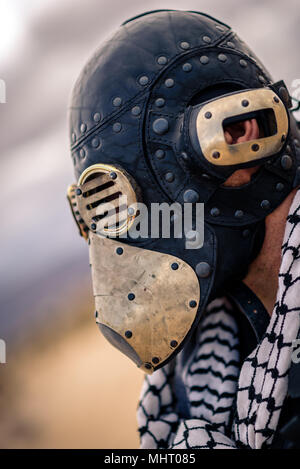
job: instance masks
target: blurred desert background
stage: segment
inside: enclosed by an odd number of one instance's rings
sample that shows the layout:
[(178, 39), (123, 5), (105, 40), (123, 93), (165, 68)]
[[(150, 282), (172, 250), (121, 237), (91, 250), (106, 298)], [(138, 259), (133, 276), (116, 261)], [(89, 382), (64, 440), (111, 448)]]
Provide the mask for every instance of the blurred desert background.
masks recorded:
[(72, 87), (82, 67), (97, 46), (125, 20), (147, 10), (166, 8), (204, 11), (228, 23), (252, 48), (270, 70), (275, 80), (284, 79), (289, 87), (300, 77), (299, 51), (300, 37), (300, 0), (201, 0), (195, 1), (181, 0), (109, 0), (0, 0), (0, 78), (6, 82), (6, 104), (0, 104), (0, 152), (2, 228), (0, 234), (1, 255), (0, 270), (0, 338), (7, 342), (7, 364), (0, 364), (0, 448), (137, 448), (139, 444), (136, 426), (136, 408), (143, 378), (142, 373), (103, 338), (95, 324), (89, 269), (87, 245), (78, 235), (65, 198), (67, 185), (74, 181), (68, 142), (67, 108)]

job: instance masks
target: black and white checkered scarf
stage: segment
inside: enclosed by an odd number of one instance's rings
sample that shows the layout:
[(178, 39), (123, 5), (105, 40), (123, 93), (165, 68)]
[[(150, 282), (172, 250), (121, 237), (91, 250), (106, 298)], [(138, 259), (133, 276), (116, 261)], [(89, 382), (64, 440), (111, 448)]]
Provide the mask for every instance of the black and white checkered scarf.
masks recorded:
[[(241, 364), (240, 362), (238, 328), (232, 312), (232, 306), (226, 298), (215, 299), (208, 307), (206, 315), (197, 332), (197, 341), (188, 361), (183, 366), (179, 355), (176, 360), (145, 378), (138, 410), (138, 422), (142, 448), (172, 448), (176, 449), (199, 448), (245, 448), (258, 449), (270, 447), (274, 437), (288, 386), (288, 373), (291, 365), (292, 345), (298, 334), (300, 323), (299, 313), (300, 307), (300, 191), (298, 191), (291, 206), (286, 225), (279, 278), (279, 284), (276, 301), (271, 319), (266, 331), (259, 344)], [(183, 412), (178, 412), (178, 395), (182, 397), (182, 402), (186, 402), (188, 407), (187, 418), (182, 417)]]

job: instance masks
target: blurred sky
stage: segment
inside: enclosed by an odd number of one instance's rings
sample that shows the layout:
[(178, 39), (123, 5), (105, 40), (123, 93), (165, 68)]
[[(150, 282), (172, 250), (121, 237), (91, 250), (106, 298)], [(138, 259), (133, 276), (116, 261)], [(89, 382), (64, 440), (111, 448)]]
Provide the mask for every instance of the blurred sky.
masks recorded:
[(0, 337), (13, 336), (17, 330), (30, 328), (51, 315), (58, 297), (71, 294), (83, 277), (88, 275), (88, 256), (86, 244), (78, 235), (69, 211), (65, 196), (67, 185), (75, 181), (69, 151), (67, 124), (67, 108), (72, 87), (82, 67), (97, 46), (125, 20), (144, 11), (165, 8), (203, 11), (229, 24), (249, 45), (269, 69), (275, 80), (284, 79), (289, 87), (293, 80), (300, 77), (299, 51), (300, 37), (300, 0), (199, 0), (195, 1), (181, 0), (109, 0), (0, 0), (0, 79), (5, 79), (7, 90), (7, 104), (0, 104), (0, 152), (2, 229), (0, 235), (1, 254), (0, 273)]

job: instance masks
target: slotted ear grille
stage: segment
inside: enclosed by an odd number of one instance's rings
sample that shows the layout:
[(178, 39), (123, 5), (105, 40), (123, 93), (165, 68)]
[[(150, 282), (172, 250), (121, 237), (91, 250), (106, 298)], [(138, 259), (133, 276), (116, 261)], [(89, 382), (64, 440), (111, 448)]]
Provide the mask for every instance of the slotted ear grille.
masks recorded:
[(140, 192), (133, 178), (127, 173), (123, 169), (108, 165), (96, 164), (86, 169), (80, 177), (76, 189), (76, 199), (81, 217), (87, 227), (91, 230), (109, 237), (115, 237), (129, 230), (135, 218), (137, 210), (136, 205), (140, 200)]

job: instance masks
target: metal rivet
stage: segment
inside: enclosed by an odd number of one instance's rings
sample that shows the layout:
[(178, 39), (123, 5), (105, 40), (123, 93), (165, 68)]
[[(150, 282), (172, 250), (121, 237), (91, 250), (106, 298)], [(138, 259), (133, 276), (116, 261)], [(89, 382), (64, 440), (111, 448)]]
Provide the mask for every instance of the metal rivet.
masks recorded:
[(181, 156), (181, 158), (185, 161), (189, 161), (189, 157), (186, 152), (182, 152), (180, 156)]
[(128, 215), (133, 216), (135, 213), (135, 209), (133, 207), (129, 207), (127, 211)]
[(216, 151), (215, 150), (212, 154), (212, 157), (215, 159), (219, 159), (220, 157), (220, 152)]
[(117, 122), (113, 124), (113, 131), (117, 133), (121, 131), (122, 127), (121, 123)]
[(109, 175), (111, 179), (115, 180), (117, 177), (117, 176), (116, 172), (112, 171)]
[(154, 364), (158, 364), (160, 360), (159, 359), (158, 357), (154, 357), (153, 356), (152, 361)]
[(79, 189), (76, 189), (76, 195), (81, 195), (82, 193), (81, 189), (77, 188)]
[(218, 56), (218, 60), (222, 62), (226, 62), (227, 60), (227, 56), (224, 54), (219, 54)]
[(211, 216), (216, 217), (220, 215), (220, 211), (217, 207), (213, 207), (210, 211)]
[(197, 231), (191, 230), (190, 230), (185, 234), (185, 238), (189, 241), (191, 242), (196, 240), (197, 238), (197, 233), (198, 235)]
[(245, 99), (244, 101), (243, 99), (241, 103), (243, 107), (247, 107), (249, 105), (249, 101)]
[(86, 153), (84, 149), (81, 149), (80, 152), (80, 156), (83, 160), (84, 157), (85, 159)]
[(178, 343), (176, 340), (172, 340), (170, 343), (170, 346), (173, 348), (177, 347)]
[(239, 62), (241, 67), (246, 68), (247, 66), (247, 62), (243, 59), (242, 58)]
[(211, 43), (211, 38), (208, 36), (203, 36), (203, 42), (207, 43)]
[(139, 84), (143, 86), (147, 85), (149, 81), (149, 78), (146, 76), (141, 76), (139, 79)]
[(183, 64), (182, 68), (184, 72), (190, 72), (192, 69), (192, 65), (190, 63), (187, 63)]
[(180, 47), (185, 50), (189, 49), (190, 48), (190, 44), (187, 42), (184, 41), (180, 43)]
[(87, 129), (87, 128), (86, 124), (82, 123), (80, 127), (81, 132), (84, 133)]
[(228, 47), (234, 48), (235, 46), (233, 42), (229, 41), (227, 43)]
[(166, 172), (165, 179), (166, 181), (170, 183), (174, 181), (175, 177), (174, 179), (174, 174), (172, 172), (168, 172), (167, 174)]
[(165, 102), (165, 99), (163, 98), (157, 98), (155, 101), (155, 103), (156, 107), (160, 108), (164, 106)]
[(210, 265), (206, 262), (201, 262), (197, 264), (195, 269), (197, 274), (200, 278), (206, 278), (210, 276), (212, 270)]
[(273, 99), (275, 103), (279, 103), (280, 101), (278, 97), (276, 96), (275, 95)]
[(159, 135), (164, 135), (169, 129), (169, 124), (167, 119), (165, 118), (157, 118), (153, 123), (152, 127), (154, 132)]
[(192, 189), (189, 189), (185, 191), (183, 195), (184, 202), (189, 203), (194, 203), (198, 202), (199, 198), (199, 193)]
[(208, 57), (204, 55), (205, 56), (201, 56), (200, 59), (200, 63), (203, 65), (205, 65), (209, 63), (209, 59)]
[(245, 238), (249, 237), (250, 233), (250, 230), (248, 229), (244, 229), (246, 230), (243, 230), (242, 234), (243, 238)]
[(125, 333), (125, 337), (127, 338), (131, 338), (132, 336), (132, 332), (129, 330), (128, 329)]
[(150, 363), (146, 363), (145, 362), (144, 367), (149, 370), (152, 369), (152, 365)]
[(92, 143), (91, 141), (93, 147), (96, 148), (100, 145), (100, 143), (99, 139), (95, 137), (94, 139), (93, 137)]
[(244, 213), (242, 210), (236, 210), (234, 215), (236, 218), (240, 218), (243, 217)]
[(161, 56), (157, 58), (157, 62), (159, 65), (163, 65), (167, 64), (168, 60), (167, 57), (163, 56)]
[(226, 29), (222, 26), (218, 25), (216, 25), (216, 29), (217, 29), (222, 32), (226, 31), (224, 30)]
[(140, 106), (134, 106), (131, 111), (131, 112), (134, 116), (138, 116), (141, 112), (141, 110)]
[(284, 188), (284, 184), (280, 182), (276, 184), (276, 191), (281, 192)]
[(91, 225), (91, 229), (94, 230), (96, 230), (97, 226), (95, 223), (92, 223)]
[(75, 143), (76, 139), (76, 135), (73, 131), (71, 138), (73, 143)]
[(132, 301), (136, 298), (135, 297), (134, 293), (129, 293), (128, 296), (128, 300)]
[(123, 248), (122, 247), (118, 247), (116, 250), (116, 252), (118, 255), (122, 255), (123, 253)]
[(269, 200), (263, 200), (260, 205), (262, 209), (267, 210), (270, 208), (270, 204)]
[(266, 79), (261, 75), (259, 75), (258, 78), (260, 82), (264, 84), (266, 81)]
[(172, 263), (171, 266), (172, 271), (173, 270), (177, 270), (179, 267), (178, 263)]
[(160, 159), (164, 158), (165, 154), (165, 151), (161, 149), (157, 149), (159, 150), (156, 150), (155, 154), (156, 158)]
[(95, 122), (99, 122), (101, 118), (100, 113), (96, 113), (93, 115), (93, 119)]
[(191, 300), (189, 303), (189, 305), (191, 308), (195, 308), (197, 306), (197, 302), (195, 300)]
[(165, 80), (165, 86), (169, 88), (173, 87), (175, 82), (174, 81), (172, 78), (169, 78)]
[(122, 102), (122, 99), (119, 97), (115, 97), (113, 100), (113, 106), (117, 107), (121, 106)]
[(257, 144), (253, 144), (251, 147), (252, 151), (257, 152), (259, 150), (260, 146)]
[(212, 117), (212, 113), (210, 112), (206, 112), (204, 116), (206, 119), (210, 119)]
[(291, 156), (287, 155), (283, 155), (281, 158), (281, 165), (284, 170), (288, 170), (291, 169), (293, 162)]

